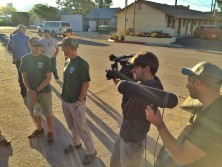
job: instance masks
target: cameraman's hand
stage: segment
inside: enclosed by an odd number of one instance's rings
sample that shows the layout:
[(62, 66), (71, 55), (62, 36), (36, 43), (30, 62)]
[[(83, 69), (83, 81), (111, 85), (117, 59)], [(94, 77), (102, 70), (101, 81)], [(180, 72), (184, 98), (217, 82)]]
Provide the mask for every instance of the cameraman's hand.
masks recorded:
[(146, 119), (152, 123), (153, 125), (157, 127), (157, 129), (160, 129), (164, 124), (164, 123), (161, 117), (160, 111), (157, 109), (158, 110), (154, 111), (151, 105), (148, 105), (146, 109), (145, 108), (146, 115)]

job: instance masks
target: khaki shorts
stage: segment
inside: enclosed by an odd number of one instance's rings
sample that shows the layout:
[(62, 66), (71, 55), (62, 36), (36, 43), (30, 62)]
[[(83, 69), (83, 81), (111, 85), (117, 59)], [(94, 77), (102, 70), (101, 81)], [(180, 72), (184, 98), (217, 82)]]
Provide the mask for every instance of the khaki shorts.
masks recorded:
[[(46, 117), (51, 116), (53, 115), (52, 108), (52, 94), (50, 93), (40, 93), (39, 95), (38, 93), (38, 98), (42, 107), (43, 112), (42, 114)], [(29, 97), (28, 99), (28, 107), (31, 114), (33, 116), (34, 109), (34, 105), (31, 99)]]

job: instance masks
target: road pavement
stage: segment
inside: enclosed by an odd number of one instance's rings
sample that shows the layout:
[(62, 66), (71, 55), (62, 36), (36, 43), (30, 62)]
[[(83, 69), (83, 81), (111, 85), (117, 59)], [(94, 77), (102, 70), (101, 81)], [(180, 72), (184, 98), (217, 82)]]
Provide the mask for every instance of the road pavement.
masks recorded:
[[(108, 69), (113, 62), (109, 61), (108, 56), (113, 53), (118, 56), (127, 55), (141, 51), (150, 51), (154, 53), (158, 56), (160, 63), (160, 67), (157, 74), (162, 81), (165, 90), (177, 94), (179, 101), (178, 106), (173, 109), (165, 109), (164, 120), (175, 138), (187, 123), (190, 115), (187, 111), (181, 110), (179, 106), (189, 94), (185, 86), (188, 79), (180, 73), (181, 68), (185, 66), (190, 67), (201, 61), (210, 61), (220, 66), (222, 65), (221, 51), (213, 52), (209, 50), (163, 47), (121, 43), (107, 42), (108, 36), (100, 36), (95, 33), (75, 33), (79, 41), (80, 45), (78, 52), (80, 56), (87, 60), (90, 66), (91, 81), (87, 97), (87, 118), (92, 134), (98, 154), (96, 159), (89, 167), (108, 167), (113, 145), (120, 128), (122, 117), (121, 109), (120, 105), (121, 101), (121, 96), (118, 92), (112, 81), (106, 79), (105, 74), (105, 69)], [(19, 92), (19, 86), (17, 80), (17, 76), (16, 67), (11, 63), (12, 57), (5, 47), (10, 33), (13, 29), (2, 28), (0, 31), (0, 48), (1, 52), (0, 59), (0, 83), (1, 87), (0, 92), (0, 128), (7, 138), (12, 141), (12, 146), (7, 148), (0, 147), (0, 167), (82, 167), (81, 161), (84, 155), (84, 149), (66, 155), (62, 149), (71, 142), (71, 137), (62, 112), (61, 101), (60, 96), (62, 85), (57, 83), (52, 79), (53, 108), (54, 116), (55, 142), (52, 146), (47, 145), (47, 135), (36, 139), (28, 140), (27, 136), (35, 129), (35, 126)], [(154, 159), (154, 148), (158, 134), (156, 129), (152, 126), (147, 136), (146, 155), (142, 161), (142, 166), (152, 167)], [(60, 78), (62, 77), (64, 58), (61, 48), (57, 57), (58, 65), (57, 65)], [(26, 33), (31, 36), (37, 36), (37, 30), (31, 29)], [(162, 143), (160, 139), (157, 143), (156, 155)], [(58, 40), (63, 39), (58, 37)]]

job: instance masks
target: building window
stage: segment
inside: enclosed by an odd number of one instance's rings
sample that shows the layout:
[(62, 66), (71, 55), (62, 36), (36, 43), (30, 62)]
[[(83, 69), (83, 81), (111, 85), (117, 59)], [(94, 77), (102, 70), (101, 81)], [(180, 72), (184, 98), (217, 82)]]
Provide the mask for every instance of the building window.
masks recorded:
[(171, 20), (172, 24), (171, 22), (171, 28), (174, 28), (175, 26), (175, 20), (173, 16)]
[(186, 21), (187, 21), (184, 17), (183, 22), (183, 26), (186, 26)]
[(195, 18), (193, 21), (194, 26), (196, 26), (197, 20)]

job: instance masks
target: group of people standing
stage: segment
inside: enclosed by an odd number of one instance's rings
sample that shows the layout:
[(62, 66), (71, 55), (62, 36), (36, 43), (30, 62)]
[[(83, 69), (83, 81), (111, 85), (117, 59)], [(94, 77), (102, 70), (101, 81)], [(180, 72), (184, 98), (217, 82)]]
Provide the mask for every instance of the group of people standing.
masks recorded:
[[(87, 123), (85, 114), (86, 108), (86, 96), (90, 81), (89, 66), (85, 60), (78, 55), (77, 50), (79, 45), (72, 32), (69, 28), (66, 31), (67, 37), (63, 39), (62, 43), (58, 44), (57, 40), (52, 37), (49, 30), (45, 30), (44, 33), (45, 37), (41, 39), (34, 37), (29, 38), (25, 33), (27, 28), (23, 25), (19, 25), (16, 33), (11, 36), (10, 40), (13, 56), (13, 62), (15, 62), (19, 76), (19, 81), (21, 89), (21, 94), (23, 97), (28, 99), (28, 108), (32, 117), (33, 117), (37, 128), (28, 138), (31, 139), (39, 136), (44, 135), (45, 131), (42, 126), (41, 121), (42, 114), (45, 118), (47, 123), (48, 133), (48, 144), (50, 145), (54, 143), (53, 122), (52, 99), (50, 80), (51, 82), (52, 72), (56, 81), (60, 83), (61, 81), (58, 76), (58, 73), (56, 67), (56, 57), (59, 51), (60, 45), (66, 59), (64, 67), (64, 78), (61, 96), (62, 100), (62, 107), (65, 118), (72, 135), (72, 139), (73, 143), (64, 148), (64, 152), (67, 153), (74, 151), (74, 149), (78, 149), (82, 148), (82, 141), (84, 145), (86, 154), (82, 162), (85, 165), (91, 163), (97, 154), (93, 141), (90, 130)], [(4, 140), (5, 145), (7, 145), (8, 140)]]
[[(217, 167), (221, 166), (220, 157), (220, 153), (222, 150), (222, 97), (220, 94), (220, 90), (222, 83), (222, 70), (217, 66), (209, 62), (200, 62), (192, 68), (183, 68), (182, 73), (188, 76), (187, 87), (192, 98), (197, 99), (204, 105), (194, 111), (189, 124), (185, 127), (180, 136), (180, 140), (175, 139), (170, 132), (161, 117), (160, 111), (149, 105), (145, 107), (137, 98), (129, 97), (123, 101), (122, 106), (123, 119), (120, 133), (115, 142), (110, 162), (110, 167), (139, 167), (142, 159), (146, 137), (152, 123), (156, 127), (166, 148), (169, 152), (175, 162), (175, 166), (186, 167), (207, 167), (212, 166)], [(86, 154), (83, 160), (84, 165), (91, 163), (97, 154), (90, 131), (86, 121), (86, 96), (89, 86), (90, 79), (89, 70), (89, 64), (82, 58), (78, 55), (77, 50), (80, 46), (74, 36), (63, 39), (62, 43), (58, 45), (54, 39), (50, 40), (50, 32), (45, 31), (45, 39), (40, 40), (35, 37), (29, 38), (24, 34), (24, 26), (20, 25), (18, 29), (23, 30), (12, 36), (12, 43), (13, 53), (19, 76), (24, 83), (24, 87), (28, 94), (29, 100), (29, 109), (36, 123), (37, 128), (28, 138), (36, 137), (44, 134), (44, 130), (41, 125), (40, 116), (34, 115), (35, 107), (35, 103), (39, 102), (42, 107), (42, 114), (46, 117), (48, 128), (48, 144), (52, 144), (54, 140), (53, 131), (53, 127), (52, 98), (50, 84), (52, 71), (57, 82), (59, 78), (55, 68), (55, 58), (58, 53), (58, 47), (62, 45), (62, 50), (66, 59), (64, 66), (63, 79), (63, 86), (61, 95), (62, 101), (62, 109), (67, 123), (72, 135), (72, 143), (64, 149), (65, 153), (81, 148), (83, 143), (85, 147)], [(132, 57), (131, 62), (133, 66), (132, 73), (135, 80), (140, 84), (162, 90), (163, 86), (160, 80), (157, 76), (159, 65), (159, 61), (156, 55), (150, 52), (139, 52)], [(24, 47), (20, 46), (26, 53), (22, 55), (18, 55), (16, 43), (17, 35), (21, 35), (21, 40), (26, 40), (30, 47)], [(117, 86), (122, 80), (114, 79), (114, 82)], [(54, 46), (54, 49), (47, 48), (47, 46)], [(22, 96), (27, 94), (21, 91)]]

